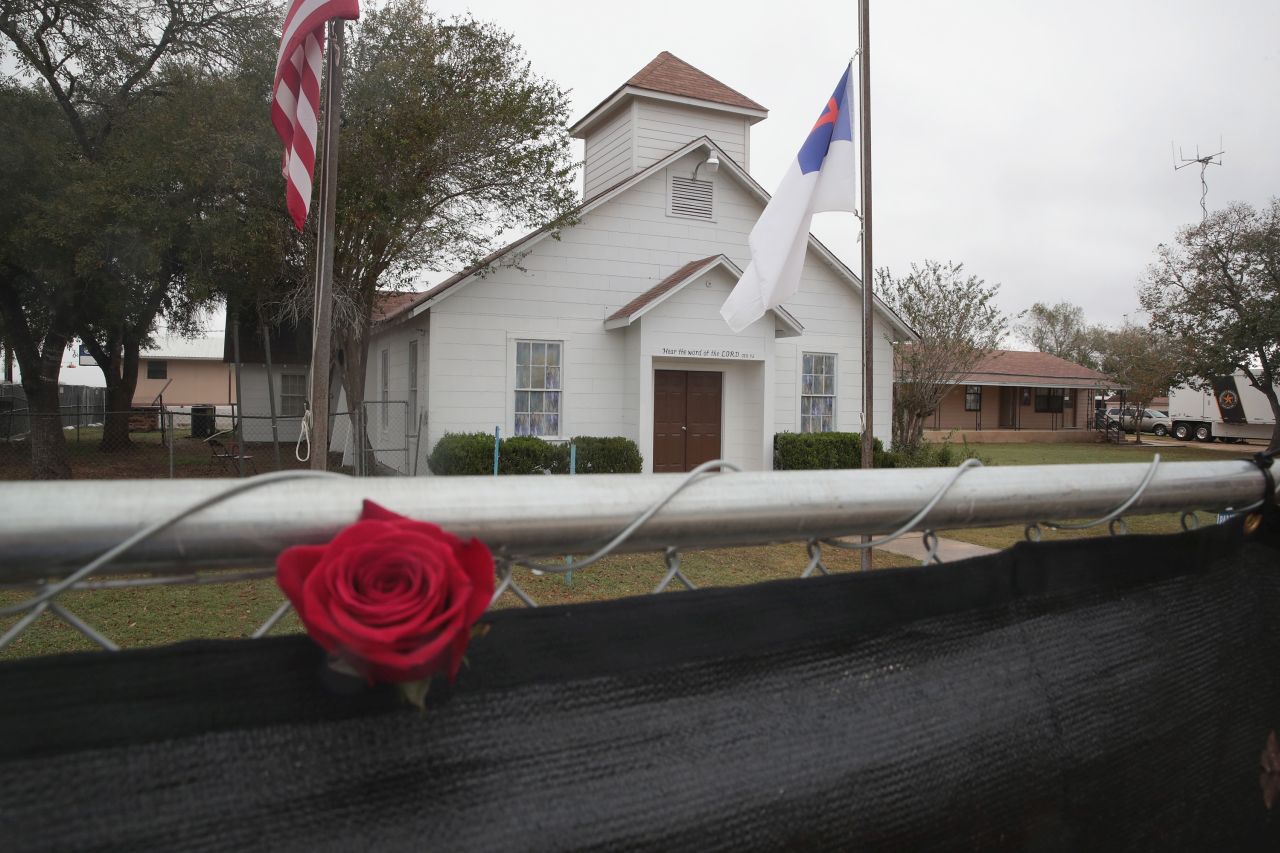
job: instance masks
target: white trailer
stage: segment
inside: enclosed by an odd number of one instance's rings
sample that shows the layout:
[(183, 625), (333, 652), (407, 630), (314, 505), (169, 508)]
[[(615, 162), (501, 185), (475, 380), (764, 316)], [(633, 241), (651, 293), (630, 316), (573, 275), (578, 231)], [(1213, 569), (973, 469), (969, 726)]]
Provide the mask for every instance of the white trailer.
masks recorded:
[(1241, 370), (1232, 375), (1211, 377), (1209, 388), (1198, 390), (1189, 386), (1181, 386), (1170, 390), (1169, 413), (1172, 435), (1181, 440), (1211, 441), (1215, 439), (1230, 440), (1257, 439), (1265, 441), (1269, 440), (1275, 425), (1275, 418), (1266, 396), (1252, 384), (1248, 376)]

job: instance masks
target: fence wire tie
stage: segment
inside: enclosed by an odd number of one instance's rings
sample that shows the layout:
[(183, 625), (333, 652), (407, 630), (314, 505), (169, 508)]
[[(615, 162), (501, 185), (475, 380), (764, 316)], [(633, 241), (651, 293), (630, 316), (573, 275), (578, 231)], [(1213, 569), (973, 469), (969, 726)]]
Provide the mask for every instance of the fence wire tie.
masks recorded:
[(535, 608), (539, 606), (515, 581), (512, 574), (513, 564), (511, 559), (500, 555), (495, 562), (495, 569), (499, 582), (490, 601), (490, 608), (498, 601), (505, 592), (509, 590), (522, 602), (528, 607)]
[[(585, 568), (614, 552), (618, 548), (673, 499), (705, 474), (713, 470), (740, 472), (740, 467), (722, 460), (711, 460), (697, 466), (670, 492), (641, 513), (610, 541), (595, 552), (581, 560), (575, 560), (570, 564), (546, 564), (515, 556), (504, 556), (500, 558), (516, 565), (548, 574), (560, 574)], [(681, 579), (690, 589), (694, 588), (686, 577)]]
[(861, 550), (877, 548), (894, 541), (909, 532), (917, 528), (920, 524), (962, 476), (971, 469), (984, 466), (979, 459), (967, 459), (956, 468), (948, 480), (921, 509), (898, 529), (882, 539), (863, 542), (851, 542), (832, 538), (823, 540), (824, 544), (848, 550)]
[(923, 534), (922, 539), (926, 553), (920, 565), (941, 564), (942, 562), (938, 552), (939, 548), (939, 539), (935, 531), (931, 529), (926, 529)]
[(1111, 535), (1123, 535), (1128, 533), (1127, 524), (1120, 516), (1136, 502), (1146, 491), (1153, 479), (1161, 460), (1161, 455), (1156, 453), (1141, 482), (1135, 491), (1123, 502), (1113, 510), (1101, 517), (1088, 522), (1078, 523), (1043, 521), (1032, 522), (1025, 527), (1024, 535), (1027, 541), (1038, 542), (1043, 538), (1043, 530), (1047, 528), (1054, 531), (1089, 529), (1106, 523)]
[(809, 560), (805, 568), (800, 575), (801, 578), (807, 578), (811, 576), (815, 570), (819, 571), (825, 576), (829, 576), (830, 572), (823, 562), (822, 555), (822, 545), (820, 541), (816, 539), (812, 539), (806, 542), (806, 550)]
[[(1219, 523), (1243, 515), (1256, 511), (1269, 503), (1276, 504), (1276, 485), (1272, 467), (1277, 452), (1263, 452), (1253, 454), (1249, 461), (1258, 467), (1264, 477), (1264, 490), (1262, 498), (1241, 508), (1227, 507), (1216, 512)], [(1182, 525), (1184, 530), (1195, 530), (1200, 526), (1196, 510), (1192, 510), (1182, 515)], [(1188, 514), (1196, 523), (1188, 528), (1187, 521)], [(1210, 510), (1202, 510), (1206, 512), (1214, 512)]]
[[(188, 517), (240, 494), (282, 481), (297, 479), (332, 478), (346, 479), (344, 474), (305, 470), (274, 472), (259, 475), (240, 481), (220, 491), (141, 529), (87, 564), (56, 583), (46, 585), (36, 594), (24, 601), (0, 608), (0, 618), (24, 612), (30, 611), (0, 638), (0, 649), (4, 647), (34, 622), (35, 617), (47, 610), (51, 610), (74, 628), (109, 650), (116, 651), (118, 647), (67, 610), (56, 603), (54, 599), (139, 544), (155, 536)], [(270, 624), (258, 629), (264, 633), (275, 623), (269, 619)]]
[(664, 561), (668, 570), (663, 578), (650, 594), (657, 594), (663, 592), (673, 579), (678, 579), (688, 590), (693, 590), (697, 587), (684, 575), (680, 568), (681, 556), (677, 548), (668, 546), (664, 553)]

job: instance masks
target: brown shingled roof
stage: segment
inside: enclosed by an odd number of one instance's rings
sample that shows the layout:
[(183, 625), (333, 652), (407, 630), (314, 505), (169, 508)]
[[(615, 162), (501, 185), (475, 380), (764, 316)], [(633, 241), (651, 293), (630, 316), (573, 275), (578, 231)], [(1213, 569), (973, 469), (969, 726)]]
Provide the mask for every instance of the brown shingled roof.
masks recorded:
[(382, 291), (377, 294), (371, 314), (371, 323), (378, 323), (395, 314), (412, 304), (424, 294), (417, 292), (392, 292)]
[(721, 256), (713, 255), (692, 261), (684, 265), (653, 287), (636, 297), (620, 309), (609, 316), (607, 320), (626, 319), (637, 313), (647, 305), (686, 280), (697, 270)]
[(627, 85), (643, 89), (719, 103), (742, 108), (765, 111), (765, 107), (692, 66), (667, 51), (664, 51), (627, 81)]
[(1066, 385), (1092, 387), (1098, 386), (1111, 387), (1114, 383), (1104, 374), (1047, 353), (1019, 351), (997, 350), (985, 358), (962, 380), (962, 384), (1007, 383), (1017, 381), (1030, 385)]

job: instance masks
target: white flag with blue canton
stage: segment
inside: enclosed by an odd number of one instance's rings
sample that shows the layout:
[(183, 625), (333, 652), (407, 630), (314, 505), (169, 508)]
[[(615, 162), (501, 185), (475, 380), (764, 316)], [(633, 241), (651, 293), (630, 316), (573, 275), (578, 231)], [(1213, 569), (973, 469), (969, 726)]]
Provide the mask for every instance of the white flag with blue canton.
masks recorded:
[(720, 310), (722, 317), (735, 332), (739, 332), (782, 303), (798, 290), (813, 214), (830, 211), (856, 212), (857, 153), (853, 142), (852, 107), (852, 66), (850, 62), (826, 106), (749, 236), (751, 262)]

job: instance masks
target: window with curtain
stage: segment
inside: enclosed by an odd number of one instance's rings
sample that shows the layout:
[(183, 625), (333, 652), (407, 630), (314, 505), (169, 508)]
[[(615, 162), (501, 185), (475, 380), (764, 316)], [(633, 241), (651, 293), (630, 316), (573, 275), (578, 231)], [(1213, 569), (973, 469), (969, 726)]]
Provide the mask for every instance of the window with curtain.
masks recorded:
[(562, 341), (521, 340), (516, 342), (516, 369), (514, 419), (514, 433), (518, 436), (559, 436), (561, 428), (562, 366)]
[(801, 432), (829, 432), (835, 429), (834, 418), (836, 395), (835, 381), (836, 363), (836, 354), (805, 352), (802, 357), (801, 396)]

